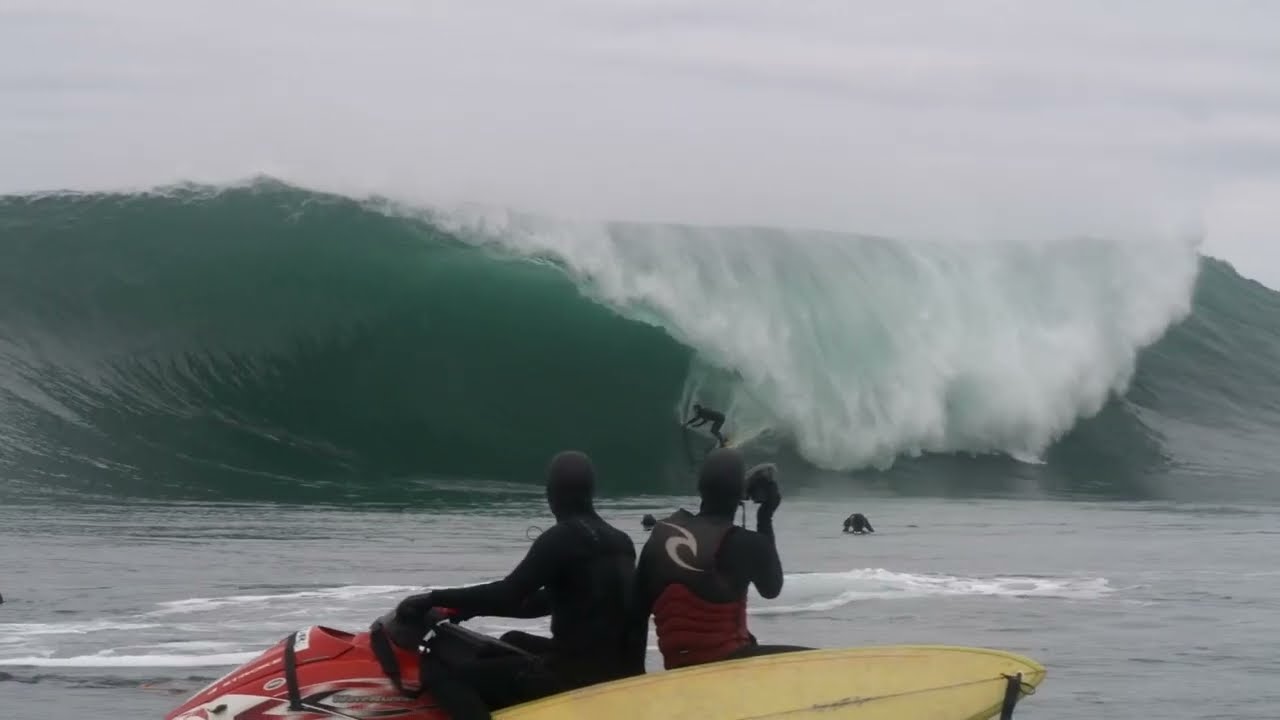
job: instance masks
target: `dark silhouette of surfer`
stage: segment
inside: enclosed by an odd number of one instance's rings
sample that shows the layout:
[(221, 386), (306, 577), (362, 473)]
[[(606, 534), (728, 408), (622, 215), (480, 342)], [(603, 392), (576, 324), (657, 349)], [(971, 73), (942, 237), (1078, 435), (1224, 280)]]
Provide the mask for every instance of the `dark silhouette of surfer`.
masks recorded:
[(843, 526), (843, 532), (859, 534), (866, 532), (874, 533), (874, 530), (865, 515), (855, 512), (845, 519)]
[(643, 529), (647, 532), (652, 530), (656, 526), (657, 522), (656, 518), (651, 514), (645, 514), (642, 519), (641, 522)]
[(725, 421), (725, 414), (712, 409), (705, 408), (699, 404), (693, 404), (694, 416), (683, 424), (687, 427), (696, 428), (710, 422), (711, 426), (709, 432), (718, 439), (719, 447), (724, 447), (727, 443), (726, 438), (721, 434), (720, 430)]
[(535, 539), (524, 559), (505, 578), (489, 583), (434, 590), (405, 598), (397, 607), (392, 618), (405, 629), (418, 630), (417, 639), (425, 633), (425, 619), (432, 608), (451, 608), (464, 617), (483, 615), (524, 618), (551, 617), (551, 638), (514, 630), (505, 633), (500, 640), (527, 653), (521, 656), (476, 659), (466, 670), (468, 683), (493, 710), (563, 691), (629, 676), (638, 662), (643, 671), (644, 645), (636, 653), (629, 636), (623, 634), (637, 553), (630, 536), (604, 521), (593, 508), (597, 474), (589, 456), (575, 450), (554, 455), (546, 474), (546, 499), (557, 522)]

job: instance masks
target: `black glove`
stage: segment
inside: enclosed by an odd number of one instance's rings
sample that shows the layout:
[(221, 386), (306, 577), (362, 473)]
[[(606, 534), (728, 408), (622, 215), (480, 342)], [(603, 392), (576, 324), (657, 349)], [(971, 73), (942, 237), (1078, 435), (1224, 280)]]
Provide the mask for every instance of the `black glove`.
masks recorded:
[(427, 616), (433, 607), (430, 592), (408, 597), (401, 601), (394, 610), (375, 620), (370, 627), (371, 633), (384, 633), (394, 644), (407, 649), (416, 650), (431, 624)]
[(398, 604), (394, 613), (397, 620), (405, 622), (421, 623), (425, 621), (427, 614), (434, 606), (431, 592), (408, 596)]

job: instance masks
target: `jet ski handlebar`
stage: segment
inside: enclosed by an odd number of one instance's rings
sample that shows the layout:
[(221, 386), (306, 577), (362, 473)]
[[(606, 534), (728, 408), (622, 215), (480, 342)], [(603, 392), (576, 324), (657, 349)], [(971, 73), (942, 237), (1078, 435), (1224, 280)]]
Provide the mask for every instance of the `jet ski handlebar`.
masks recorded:
[(406, 649), (417, 649), (425, 637), (445, 627), (462, 621), (462, 615), (453, 609), (433, 607), (420, 617), (407, 617), (394, 609), (377, 618), (370, 626), (371, 631), (381, 631), (396, 645)]
[(448, 639), (451, 647), (463, 646), (470, 649), (465, 654), (498, 652), (529, 656), (527, 651), (485, 634), (467, 628), (459, 624), (470, 618), (459, 611), (450, 608), (432, 607), (422, 618), (412, 621), (398, 615), (394, 610), (378, 618), (371, 626), (371, 630), (383, 632), (395, 644), (405, 649), (416, 650), (425, 644), (432, 645), (435, 639)]
[(464, 619), (459, 611), (451, 608), (433, 607), (427, 612), (427, 621), (429, 625), (435, 626), (445, 622), (458, 623)]

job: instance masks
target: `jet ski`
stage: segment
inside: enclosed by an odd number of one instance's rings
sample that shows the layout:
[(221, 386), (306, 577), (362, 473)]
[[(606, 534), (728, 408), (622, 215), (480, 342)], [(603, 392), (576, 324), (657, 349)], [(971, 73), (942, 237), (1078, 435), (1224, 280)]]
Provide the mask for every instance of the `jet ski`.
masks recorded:
[(374, 622), (367, 632), (352, 633), (319, 625), (308, 627), (286, 636), (259, 656), (208, 685), (166, 716), (165, 720), (308, 720), (387, 718), (397, 720), (489, 720), (489, 704), (466, 685), (465, 677), (468, 664), (509, 654), (528, 655), (526, 651), (459, 625), (461, 618), (450, 611), (437, 609), (422, 624), (401, 622), (392, 612)]
[(1028, 658), (981, 648), (934, 646), (888, 646), (807, 651), (729, 661), (629, 678), (511, 708), (484, 696), (468, 681), (470, 668), (514, 655), (529, 657), (524, 650), (461, 626), (462, 617), (437, 609), (428, 618), (405, 621), (391, 613), (376, 620), (367, 632), (352, 633), (317, 625), (289, 634), (259, 656), (205, 687), (168, 715), (166, 720), (492, 720), (493, 715), (534, 719), (570, 717), (628, 718), (705, 717), (707, 707), (721, 707), (719, 718), (806, 716), (816, 709), (833, 718), (887, 717), (940, 720), (1012, 719), (1013, 707), (1045, 679), (1045, 667)]

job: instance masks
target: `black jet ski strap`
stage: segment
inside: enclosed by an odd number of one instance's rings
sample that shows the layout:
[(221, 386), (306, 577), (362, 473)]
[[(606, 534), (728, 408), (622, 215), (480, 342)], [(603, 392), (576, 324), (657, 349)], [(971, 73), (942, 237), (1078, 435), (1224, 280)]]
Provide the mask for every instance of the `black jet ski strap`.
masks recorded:
[(370, 646), (383, 672), (398, 691), (409, 698), (417, 698), (425, 690), (420, 682), (417, 692), (410, 693), (404, 688), (401, 678), (401, 671), (385, 629), (379, 626), (376, 631), (370, 633)]
[(1022, 674), (1018, 673), (1014, 675), (1003, 675), (1007, 682), (1006, 689), (1000, 713), (1000, 720), (1011, 720), (1016, 704), (1023, 695), (1030, 695), (1034, 693), (1034, 687), (1022, 682)]
[(303, 710), (297, 676), (297, 665), (295, 645), (298, 633), (290, 633), (285, 640), (283, 663), (287, 690), (289, 699), (289, 710), (295, 712)]
[(424, 647), (418, 654), (418, 689), (413, 693), (405, 689), (401, 680), (401, 670), (385, 628), (380, 625), (370, 629), (370, 646), (383, 672), (398, 691), (409, 698), (417, 698), (429, 692), (453, 720), (491, 720), (492, 716), (488, 709), (474, 691), (469, 688), (461, 678), (430, 652), (430, 642), (424, 642)]

